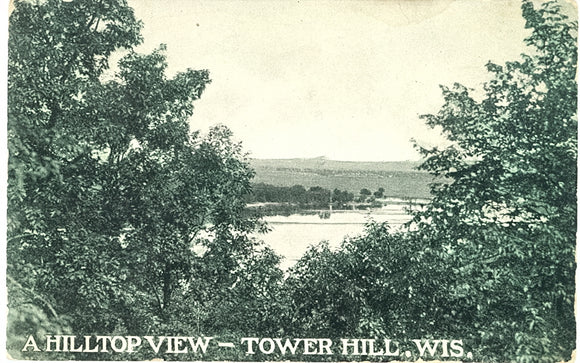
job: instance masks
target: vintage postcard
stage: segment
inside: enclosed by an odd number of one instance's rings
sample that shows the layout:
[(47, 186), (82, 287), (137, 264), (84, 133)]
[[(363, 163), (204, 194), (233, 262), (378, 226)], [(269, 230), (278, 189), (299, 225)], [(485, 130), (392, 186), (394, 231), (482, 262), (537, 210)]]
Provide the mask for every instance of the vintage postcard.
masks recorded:
[(8, 5), (7, 109), (6, 268), (7, 314), (5, 348), (9, 360), (231, 361), (397, 361), (558, 362), (575, 360), (576, 348), (575, 294), (577, 214), (577, 4), (570, 1), (511, 1), (425, 0), (361, 1), (15, 0)]

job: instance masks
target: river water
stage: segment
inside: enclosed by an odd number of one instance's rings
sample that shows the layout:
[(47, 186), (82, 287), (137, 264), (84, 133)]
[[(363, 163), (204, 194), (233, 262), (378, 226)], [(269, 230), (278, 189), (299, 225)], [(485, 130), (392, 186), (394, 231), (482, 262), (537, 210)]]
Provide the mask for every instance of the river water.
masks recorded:
[(337, 248), (346, 236), (354, 237), (363, 233), (365, 224), (371, 220), (378, 222), (387, 222), (395, 228), (406, 222), (411, 218), (404, 210), (404, 206), (394, 205), (370, 211), (334, 211), (329, 218), (325, 219), (315, 215), (270, 216), (264, 218), (272, 231), (260, 236), (275, 252), (284, 257), (281, 263), (281, 269), (286, 270), (296, 262), (306, 251), (309, 245), (317, 243), (324, 240), (328, 241), (331, 248)]

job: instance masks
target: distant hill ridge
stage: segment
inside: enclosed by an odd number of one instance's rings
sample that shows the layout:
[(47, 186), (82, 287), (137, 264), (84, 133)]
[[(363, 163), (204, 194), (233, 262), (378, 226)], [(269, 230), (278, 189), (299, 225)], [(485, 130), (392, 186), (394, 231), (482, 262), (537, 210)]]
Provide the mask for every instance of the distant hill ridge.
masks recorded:
[(344, 170), (372, 171), (379, 172), (416, 172), (425, 173), (416, 169), (420, 165), (421, 161), (340, 161), (327, 159), (326, 157), (317, 157), (315, 158), (303, 158), (281, 159), (251, 159), (250, 163), (255, 169), (266, 168), (282, 168), (297, 169)]

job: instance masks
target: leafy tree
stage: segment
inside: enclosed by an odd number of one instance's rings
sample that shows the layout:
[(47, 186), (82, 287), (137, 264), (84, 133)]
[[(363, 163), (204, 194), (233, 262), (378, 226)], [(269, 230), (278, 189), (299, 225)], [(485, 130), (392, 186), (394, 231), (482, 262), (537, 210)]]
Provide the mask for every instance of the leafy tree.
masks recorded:
[(342, 191), (338, 189), (334, 189), (332, 193), (332, 201), (336, 203), (338, 208), (343, 208), (347, 205), (345, 204), (354, 200), (354, 194), (347, 191)]
[(509, 62), (503, 66), (488, 63), (487, 68), (494, 77), (484, 86), (484, 99), (478, 100), (465, 86), (442, 87), (445, 104), (437, 114), (423, 116), (429, 126), (441, 126), (452, 145), (444, 149), (421, 150), (426, 159), (421, 168), (448, 179), (450, 183), (432, 185), (433, 200), (426, 210), (415, 215), (416, 237), (426, 247), (418, 256), (436, 272), (433, 277), (442, 288), (434, 291), (435, 306), (430, 315), (442, 332), (469, 338), (482, 359), (532, 361), (536, 360), (553, 361), (569, 358), (575, 339), (574, 316), (574, 252), (576, 236), (577, 120), (577, 99), (576, 68), (577, 62), (576, 23), (569, 23), (555, 3), (549, 2), (535, 10), (530, 0), (522, 3), (523, 15), (532, 34), (525, 40), (532, 50), (519, 61)]
[(358, 196), (357, 201), (363, 203), (371, 196), (372, 196), (372, 192), (368, 189), (366, 188), (362, 188), (359, 193), (359, 198)]
[(305, 188), (301, 185), (293, 185), (289, 190), (290, 196), (292, 200), (292, 201), (296, 202), (303, 203), (307, 202), (306, 194), (307, 192)]
[(327, 206), (330, 200), (331, 196), (331, 191), (323, 188), (319, 186), (317, 186), (309, 188), (308, 193), (308, 197), (311, 202), (313, 205), (322, 207), (323, 206)]
[(362, 196), (368, 196), (372, 195), (372, 193), (369, 189), (365, 188), (364, 188), (362, 189), (361, 189), (359, 194)]
[(536, 10), (529, 0), (522, 3), (523, 15), (532, 34), (526, 40), (531, 49), (521, 60), (500, 65), (487, 64), (492, 79), (484, 85), (483, 96), (457, 84), (450, 88), (442, 87), (445, 102), (439, 113), (423, 117), (429, 125), (441, 127), (452, 144), (444, 149), (422, 149), (426, 161), (420, 167), (443, 179), (432, 185), (433, 198), (424, 210), (416, 211), (407, 233), (394, 236), (380, 225), (371, 226), (363, 237), (345, 242), (335, 253), (323, 245), (311, 249), (291, 272), (285, 284), (292, 307), (292, 331), (331, 336), (363, 334), (376, 337), (387, 331), (389, 336), (460, 339), (476, 361), (554, 362), (569, 359), (575, 346), (574, 287), (576, 226), (577, 132), (576, 23), (569, 23), (555, 2), (546, 3)]
[[(9, 305), (12, 310), (20, 308), (17, 290), (31, 291), (39, 297), (35, 302), (50, 316), (58, 316), (68, 304), (67, 298), (60, 307), (51, 292), (68, 292), (61, 283), (64, 276), (74, 286), (78, 280), (86, 276), (86, 281), (102, 281), (101, 274), (116, 263), (107, 259), (108, 235), (118, 227), (105, 235), (100, 232), (110, 228), (107, 222), (113, 220), (105, 213), (98, 213), (104, 200), (99, 163), (92, 155), (96, 142), (95, 137), (103, 127), (86, 106), (86, 100), (101, 89), (99, 77), (107, 66), (107, 59), (112, 52), (121, 47), (130, 47), (140, 42), (140, 25), (123, 1), (71, 3), (48, 1), (41, 4), (17, 1), (10, 19), (8, 86), (8, 135), (9, 163), (7, 252), (9, 284)], [(85, 265), (83, 270), (73, 267), (66, 259), (78, 257), (79, 248), (94, 253), (95, 267)], [(85, 291), (104, 295), (111, 293), (106, 286), (96, 284)], [(76, 241), (75, 248), (70, 248), (71, 239)], [(115, 281), (116, 276), (109, 276), (110, 282)]]
[[(404, 263), (400, 264), (385, 260), (403, 256), (406, 250), (405, 244), (400, 242), (400, 236), (389, 233), (387, 225), (371, 222), (366, 227), (364, 236), (345, 240), (337, 251), (332, 251), (326, 242), (311, 246), (304, 256), (291, 268), (289, 276), (285, 283), (286, 294), (291, 298), (290, 313), (292, 317), (287, 328), (291, 333), (311, 336), (337, 338), (349, 336), (366, 336), (379, 338), (389, 332), (390, 336), (395, 333), (392, 329), (387, 330), (381, 314), (393, 313), (392, 306), (398, 306), (402, 301), (393, 297), (398, 294), (386, 293), (386, 290), (400, 293), (406, 299), (406, 292), (397, 287), (405, 280), (394, 271), (404, 271)], [(389, 278), (384, 278), (388, 272)]]
[[(289, 271), (282, 291), (288, 300), (284, 321), (285, 333), (291, 336), (312, 336), (332, 338), (340, 345), (339, 338), (350, 337), (374, 338), (380, 340), (389, 337), (402, 343), (411, 337), (442, 338), (432, 334), (432, 326), (423, 324), (425, 312), (429, 310), (432, 303), (428, 290), (414, 290), (430, 278), (417, 264), (416, 253), (420, 247), (415, 239), (410, 238), (404, 234), (391, 231), (386, 223), (371, 222), (365, 226), (365, 233), (358, 237), (346, 239), (337, 250), (331, 250), (327, 242), (322, 242), (309, 248), (305, 254)], [(340, 361), (345, 359), (384, 360), (383, 356), (341, 356)]]
[[(194, 306), (215, 307), (207, 312), (245, 314), (272, 296), (280, 278), (277, 256), (249, 236), (258, 226), (257, 221), (244, 216), (243, 196), (249, 192), (252, 172), (240, 145), (231, 141), (231, 132), (223, 126), (213, 127), (205, 137), (188, 129), (194, 104), (210, 81), (208, 71), (187, 70), (170, 79), (166, 75), (164, 47), (144, 56), (131, 50), (141, 41), (140, 25), (124, 0), (69, 2), (50, 0), (41, 2), (17, 2), (10, 18), (8, 98), (8, 127), (9, 165), (7, 252), (11, 317), (8, 330), (16, 337), (33, 329), (16, 321), (27, 312), (35, 312), (39, 326), (60, 326), (58, 330), (86, 334), (128, 333), (138, 335), (155, 329), (160, 334), (191, 330), (193, 321), (176, 321)], [(112, 51), (127, 49), (115, 75), (104, 77)], [(239, 329), (256, 330), (268, 327), (261, 316), (239, 321)], [(212, 333), (208, 317), (195, 321), (196, 328)], [(223, 331), (233, 327), (222, 315)], [(218, 302), (227, 300), (232, 308), (226, 311)], [(244, 294), (252, 287), (254, 294)]]

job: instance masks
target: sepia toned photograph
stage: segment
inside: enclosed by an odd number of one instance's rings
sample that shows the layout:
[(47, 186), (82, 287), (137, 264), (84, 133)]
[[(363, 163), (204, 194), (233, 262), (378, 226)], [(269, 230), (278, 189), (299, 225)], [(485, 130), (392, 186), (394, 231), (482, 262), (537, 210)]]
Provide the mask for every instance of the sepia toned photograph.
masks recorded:
[(10, 0), (8, 10), (6, 249), (6, 357), (11, 360), (56, 361), (184, 361), (410, 362), (421, 361), (549, 363), (576, 360), (575, 278), (576, 274), (578, 93), (577, 78), (578, 7), (575, 1), (508, 0), (272, 1), (146, 0)]

